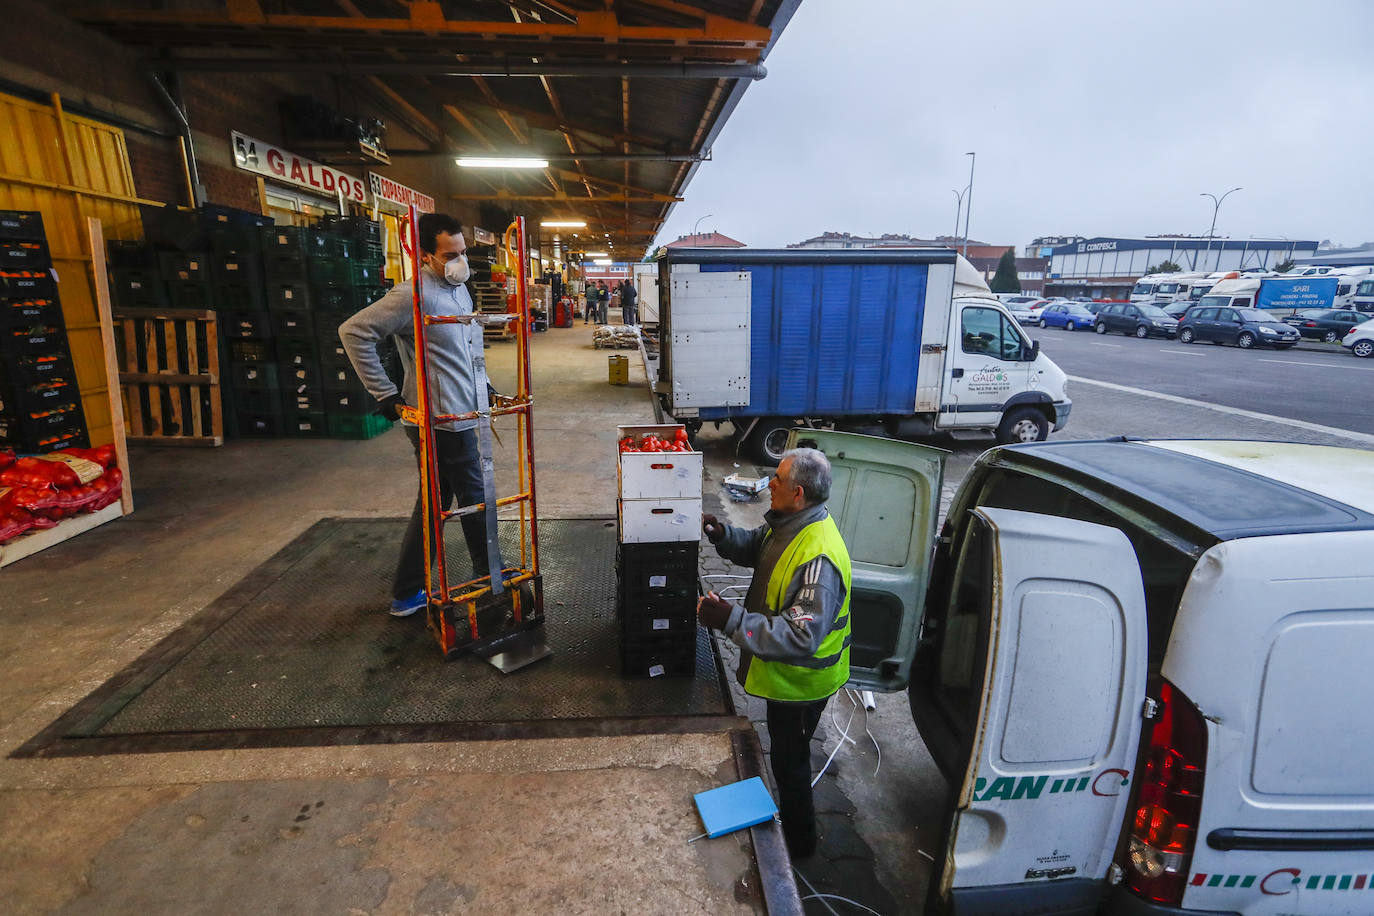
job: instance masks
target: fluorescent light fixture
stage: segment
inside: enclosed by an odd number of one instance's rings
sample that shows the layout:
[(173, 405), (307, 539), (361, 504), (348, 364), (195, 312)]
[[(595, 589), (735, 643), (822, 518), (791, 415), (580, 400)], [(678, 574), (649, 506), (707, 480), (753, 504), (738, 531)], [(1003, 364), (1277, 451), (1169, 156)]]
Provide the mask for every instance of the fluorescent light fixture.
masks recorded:
[(592, 262), (598, 266), (611, 266), (614, 262), (608, 258), (604, 259), (596, 259)]
[(464, 157), (454, 160), (458, 166), (466, 168), (523, 168), (540, 169), (547, 168), (549, 164), (547, 160), (532, 158), (471, 157)]
[(586, 228), (586, 221), (574, 220), (544, 220), (540, 222), (540, 227), (551, 228)]
[(585, 257), (596, 258), (605, 258), (609, 257), (608, 252), (602, 251), (590, 251), (584, 253)]

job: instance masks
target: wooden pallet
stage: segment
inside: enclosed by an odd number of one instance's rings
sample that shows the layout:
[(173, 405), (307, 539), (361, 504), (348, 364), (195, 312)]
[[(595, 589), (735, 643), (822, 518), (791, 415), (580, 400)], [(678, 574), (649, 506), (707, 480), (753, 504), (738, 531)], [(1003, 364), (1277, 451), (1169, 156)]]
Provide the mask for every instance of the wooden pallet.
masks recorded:
[(224, 440), (219, 371), (217, 317), (214, 311), (189, 309), (117, 309), (113, 316), (120, 332), (120, 384), (128, 404), (127, 429), (129, 442), (162, 445), (221, 446)]

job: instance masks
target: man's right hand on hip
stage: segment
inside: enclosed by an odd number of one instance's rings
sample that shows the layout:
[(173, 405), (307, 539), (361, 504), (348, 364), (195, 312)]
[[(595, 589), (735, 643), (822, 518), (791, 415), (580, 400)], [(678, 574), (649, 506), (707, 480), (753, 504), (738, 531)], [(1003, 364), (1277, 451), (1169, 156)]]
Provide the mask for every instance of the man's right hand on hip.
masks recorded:
[(719, 542), (723, 537), (725, 533), (725, 526), (712, 514), (704, 514), (702, 518), (703, 527), (703, 531), (710, 543), (715, 544)]

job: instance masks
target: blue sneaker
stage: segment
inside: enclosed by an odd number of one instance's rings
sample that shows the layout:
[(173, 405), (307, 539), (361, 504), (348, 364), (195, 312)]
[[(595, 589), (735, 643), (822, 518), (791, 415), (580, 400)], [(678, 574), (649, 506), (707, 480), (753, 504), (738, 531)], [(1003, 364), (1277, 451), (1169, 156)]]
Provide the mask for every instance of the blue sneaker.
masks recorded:
[(427, 606), (427, 595), (423, 589), (408, 598), (394, 599), (391, 604), (390, 615), (394, 617), (408, 617)]

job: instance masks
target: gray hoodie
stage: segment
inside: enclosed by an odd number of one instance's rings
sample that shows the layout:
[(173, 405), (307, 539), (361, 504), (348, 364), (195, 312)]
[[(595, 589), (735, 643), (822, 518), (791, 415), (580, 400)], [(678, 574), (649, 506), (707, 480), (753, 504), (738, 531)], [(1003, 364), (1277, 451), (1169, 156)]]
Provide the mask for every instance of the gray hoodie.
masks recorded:
[[(384, 370), (376, 348), (388, 334), (396, 338), (405, 373), (401, 394), (407, 404), (417, 406), (416, 382), (414, 377), (413, 286), (409, 282), (395, 285), (385, 296), (350, 317), (339, 327), (339, 335), (354, 368), (369, 393), (380, 401), (398, 393)], [(481, 326), (474, 324), (429, 324), (425, 329), (430, 380), (429, 387), (432, 414), (459, 414), (479, 409), (472, 360), (483, 346)], [(472, 300), (464, 286), (454, 286), (426, 266), (421, 267), (422, 312), (429, 315), (461, 315), (473, 312)], [(458, 431), (475, 427), (475, 419), (448, 424), (441, 428)]]
[[(828, 510), (822, 503), (788, 515), (771, 510), (765, 514), (765, 524), (751, 530), (725, 525), (725, 534), (715, 546), (719, 555), (735, 564), (755, 569), (743, 606), (735, 605), (722, 632), (743, 649), (737, 677), (741, 686), (746, 682), (748, 669), (754, 655), (769, 661), (794, 662), (811, 658), (834, 627), (846, 597), (842, 574), (831, 560), (823, 555), (796, 569), (786, 589), (782, 608), (774, 615), (767, 607), (767, 586), (777, 562), (796, 535), (807, 526), (828, 516)], [(770, 529), (773, 535), (764, 540)]]

